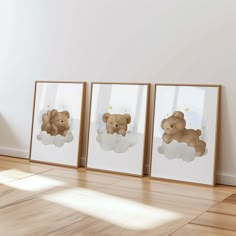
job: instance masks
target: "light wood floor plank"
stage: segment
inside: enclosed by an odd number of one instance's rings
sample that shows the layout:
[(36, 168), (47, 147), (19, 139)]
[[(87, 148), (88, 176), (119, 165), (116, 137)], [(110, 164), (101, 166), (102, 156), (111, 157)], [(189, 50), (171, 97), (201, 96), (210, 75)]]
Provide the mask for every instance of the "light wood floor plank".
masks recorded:
[(2, 168), (6, 170), (16, 170), (29, 173), (39, 173), (47, 171), (53, 169), (53, 167), (45, 166), (40, 165), (42, 166), (33, 165), (29, 163), (25, 163), (21, 164), (17, 162), (3, 161), (0, 160), (0, 168)]
[(87, 217), (86, 215), (85, 215), (62, 206), (58, 207), (58, 205), (41, 199), (37, 198), (35, 199), (29, 199), (26, 201), (10, 206), (6, 208), (0, 209), (0, 222), (5, 222), (0, 224), (0, 231), (4, 232), (4, 236), (6, 235), (17, 236), (44, 235), (64, 227), (71, 224), (71, 222), (75, 222)]
[(189, 236), (187, 235), (196, 236), (236, 236), (236, 232), (215, 228), (203, 226), (190, 224), (188, 224), (176, 232), (170, 235), (173, 236)]
[(52, 180), (53, 181), (47, 181), (40, 179), (39, 179), (37, 175), (31, 177), (18, 180), (7, 183), (7, 185), (0, 185), (0, 208), (23, 201), (26, 199), (31, 198), (34, 196), (38, 195), (39, 193), (46, 192), (49, 190), (56, 188), (60, 186), (60, 183)]
[(219, 213), (224, 214), (233, 215), (231, 216), (236, 216), (236, 194), (233, 194), (215, 206), (208, 210), (211, 212)]
[(158, 193), (154, 191), (143, 191), (143, 189), (136, 189), (114, 186), (116, 185), (111, 185), (99, 189), (99, 191), (108, 194), (115, 196), (138, 201), (157, 206), (162, 207), (166, 209), (171, 209), (176, 210), (185, 214), (189, 214), (194, 215), (199, 214), (207, 210), (211, 207), (216, 205), (217, 202), (206, 199), (201, 199), (195, 198), (176, 195), (172, 195), (164, 193)]
[(236, 206), (236, 194), (233, 194), (231, 195), (222, 202), (226, 203), (235, 204)]
[(236, 217), (236, 204), (222, 202), (218, 204), (209, 210), (211, 212), (219, 213), (224, 214), (232, 215)]
[[(88, 191), (85, 189), (75, 189), (62, 192), (58, 192), (54, 194), (42, 194), (45, 199), (64, 205), (71, 207), (71, 203), (75, 197), (79, 201), (74, 203), (74, 209), (76, 209), (83, 212), (87, 210), (90, 217), (65, 227), (65, 228), (50, 234), (51, 235), (76, 235), (77, 232), (87, 235), (91, 234), (100, 235), (168, 235), (192, 220), (198, 215), (215, 203), (207, 200), (199, 199), (199, 201), (195, 202), (196, 208), (190, 207), (194, 202), (188, 203), (188, 200), (192, 201), (194, 199), (185, 197), (164, 194), (160, 197), (155, 193), (150, 193), (150, 196), (139, 192), (135, 190), (119, 189), (110, 185), (105, 187), (97, 189), (94, 191)], [(92, 200), (93, 210), (90, 211), (83, 205)], [(135, 205), (135, 218), (131, 216), (133, 211), (132, 206)], [(145, 225), (145, 221), (149, 225), (147, 230)], [(153, 222), (153, 215), (158, 215)], [(80, 199), (82, 194), (86, 194), (84, 198)], [(151, 224), (146, 220), (150, 218)], [(186, 202), (188, 206), (186, 207)]]
[(0, 155), (0, 162), (7, 161), (18, 163), (22, 163), (20, 164), (25, 163), (29, 163), (29, 160), (27, 159), (15, 157), (5, 156)]
[(26, 199), (48, 191), (53, 189), (62, 188), (72, 188), (79, 187), (89, 189), (97, 189), (105, 185), (102, 184), (82, 181), (77, 181), (60, 177), (49, 177), (42, 174), (31, 176), (29, 177), (13, 181), (0, 185), (0, 207), (1, 207), (25, 200)]
[(130, 188), (142, 189), (145, 191), (153, 191), (166, 193), (170, 194), (186, 196), (190, 197), (206, 199), (216, 201), (221, 201), (229, 196), (234, 192), (216, 190), (215, 191), (213, 187), (197, 186), (187, 184), (175, 183), (160, 181), (149, 180), (145, 180), (139, 179), (141, 180), (124, 180), (114, 184), (118, 186)]
[(218, 190), (219, 190), (227, 192), (228, 191), (232, 193), (236, 193), (236, 187), (232, 186), (218, 185), (213, 189)]
[(215, 235), (234, 236), (236, 224), (235, 207), (235, 187), (219, 186), (215, 188), (163, 181), (146, 178), (142, 178), (82, 169), (76, 169), (36, 163), (31, 163), (27, 160), (0, 156), (0, 188), (0, 232), (4, 232), (4, 236), (27, 236), (38, 235), (65, 236), (69, 235), (84, 236), (92, 235), (105, 236), (130, 236), (142, 235), (153, 236), (161, 235), (166, 236), (171, 234), (175, 236), (184, 235), (198, 236), (207, 235)]
[(58, 176), (52, 175), (51, 176), (50, 171), (47, 172), (39, 174), (39, 176), (43, 176), (47, 178), (60, 181), (64, 183), (65, 187), (80, 187), (96, 189), (99, 188), (106, 186), (108, 185), (103, 183), (102, 184), (102, 180), (101, 182), (95, 181), (97, 182), (90, 181), (86, 181), (86, 179), (82, 178), (77, 179), (75, 178), (67, 178), (62, 176)]
[[(93, 216), (93, 212), (86, 214), (75, 207), (75, 209), (58, 203), (46, 200), (42, 197), (50, 196), (52, 194), (61, 194), (66, 189), (61, 188), (57, 189), (54, 189), (40, 195), (32, 199), (25, 199), (25, 200), (0, 209), (0, 222), (5, 222), (0, 227), (1, 232), (5, 232), (5, 235), (17, 235), (21, 236), (32, 235), (139, 235), (143, 234), (148, 235), (166, 235), (170, 232), (172, 232), (182, 225), (188, 223), (184, 216), (176, 219), (171, 219), (167, 220), (165, 216), (160, 214), (159, 219), (156, 223), (160, 227), (150, 227), (150, 229), (142, 230), (136, 230), (132, 227), (138, 227), (140, 226), (133, 223), (130, 230), (127, 215), (119, 215), (120, 219), (119, 222), (124, 224), (124, 227), (102, 220), (104, 219), (98, 218)], [(109, 216), (114, 218), (112, 211), (111, 211)], [(95, 198), (94, 201), (99, 201), (99, 198)], [(119, 209), (121, 214), (123, 209)], [(72, 198), (76, 197), (73, 193)], [(111, 207), (108, 203), (107, 208)], [(137, 219), (129, 219), (133, 221)], [(107, 209), (103, 208), (105, 212)], [(160, 224), (163, 219), (164, 221)]]
[(206, 212), (196, 219), (191, 222), (192, 223), (206, 226), (218, 228), (234, 231), (236, 231), (236, 217), (234, 216), (227, 215), (215, 213), (210, 212)]
[(48, 236), (60, 236), (64, 235), (75, 236), (88, 236), (92, 235), (101, 236), (144, 236), (142, 235), (149, 236), (167, 236), (177, 228), (179, 227), (179, 222), (172, 222), (172, 224), (166, 227), (165, 226), (161, 227), (154, 228), (149, 230), (141, 230), (143, 231), (125, 229), (114, 225), (110, 225), (105, 222), (100, 222), (96, 220), (92, 221), (92, 219), (90, 218), (85, 218), (84, 220), (77, 223), (71, 224), (71, 225), (57, 231), (48, 234)]
[(79, 170), (69, 169), (54, 169), (46, 173), (49, 176), (58, 176), (77, 180), (81, 180), (91, 182), (107, 184), (112, 184), (120, 181), (123, 176), (120, 177), (116, 175), (104, 173), (94, 172), (90, 171), (86, 171), (78, 169)]
[(2, 184), (10, 182), (27, 177), (35, 175), (35, 173), (42, 173), (46, 170), (40, 170), (39, 172), (38, 168), (36, 172), (34, 169), (34, 171), (27, 169), (22, 170), (18, 169), (1, 169), (0, 172), (0, 184)]

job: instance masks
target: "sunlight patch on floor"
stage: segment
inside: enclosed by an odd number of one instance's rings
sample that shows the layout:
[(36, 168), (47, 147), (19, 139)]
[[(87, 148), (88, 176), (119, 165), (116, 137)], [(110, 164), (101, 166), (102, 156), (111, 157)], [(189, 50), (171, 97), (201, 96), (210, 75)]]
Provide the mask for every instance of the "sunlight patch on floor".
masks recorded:
[(32, 192), (37, 191), (45, 190), (50, 189), (52, 188), (66, 185), (66, 183), (62, 181), (57, 180), (43, 176), (38, 175), (34, 175), (34, 176), (22, 179), (7, 183), (4, 183), (4, 185), (21, 190), (28, 191)]
[(18, 179), (19, 178), (23, 178), (34, 174), (27, 172), (25, 172), (20, 170), (14, 169), (6, 169), (8, 170), (4, 170), (0, 171), (0, 183), (3, 183)]
[(152, 207), (144, 204), (114, 196), (106, 194), (96, 191), (83, 188), (78, 188), (74, 189), (71, 189), (43, 196), (43, 199), (56, 203), (61, 205), (78, 211), (88, 215), (105, 221), (127, 229), (134, 230), (144, 230), (153, 228), (158, 227), (167, 223), (170, 223), (182, 217), (182, 215), (178, 213), (155, 207)]

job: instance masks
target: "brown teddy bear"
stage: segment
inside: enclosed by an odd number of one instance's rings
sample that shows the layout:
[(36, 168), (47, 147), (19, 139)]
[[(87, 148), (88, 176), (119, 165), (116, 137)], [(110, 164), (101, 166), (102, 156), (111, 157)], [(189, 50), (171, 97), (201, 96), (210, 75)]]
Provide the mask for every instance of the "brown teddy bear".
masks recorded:
[(175, 111), (173, 114), (166, 119), (163, 119), (161, 123), (161, 128), (164, 129), (164, 133), (162, 137), (163, 141), (168, 144), (174, 140), (175, 140), (181, 143), (185, 143), (189, 146), (194, 148), (196, 152), (196, 156), (201, 156), (205, 153), (206, 144), (204, 141), (200, 140), (199, 136), (201, 135), (201, 130), (197, 129), (198, 130), (191, 129), (187, 129), (185, 128), (186, 124), (183, 113), (179, 111)]
[(126, 133), (128, 126), (127, 126), (131, 121), (131, 116), (128, 114), (120, 115), (122, 114), (115, 114), (105, 113), (102, 118), (103, 120), (106, 124), (107, 133), (110, 134), (116, 133), (125, 136), (126, 134)]
[(52, 109), (54, 110), (48, 111), (49, 112), (43, 114), (42, 119), (41, 131), (45, 131), (49, 134), (53, 136), (55, 136), (59, 134), (63, 136), (66, 136), (69, 129), (69, 120), (68, 120), (70, 116), (69, 112), (67, 111), (58, 112), (56, 109)]

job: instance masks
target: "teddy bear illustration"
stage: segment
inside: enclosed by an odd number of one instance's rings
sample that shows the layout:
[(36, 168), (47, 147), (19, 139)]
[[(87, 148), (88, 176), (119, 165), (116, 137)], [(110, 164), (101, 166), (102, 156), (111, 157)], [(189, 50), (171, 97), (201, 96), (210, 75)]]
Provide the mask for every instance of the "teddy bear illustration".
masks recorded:
[(106, 129), (108, 134), (111, 134), (116, 133), (120, 135), (125, 136), (128, 128), (128, 125), (131, 121), (131, 117), (129, 114), (125, 114), (121, 115), (122, 114), (115, 114), (105, 113), (102, 118), (105, 123), (106, 123)]
[(174, 140), (181, 143), (185, 143), (189, 146), (194, 148), (196, 152), (196, 156), (202, 156), (205, 152), (206, 147), (206, 143), (204, 141), (200, 140), (199, 136), (201, 135), (201, 130), (197, 129), (198, 130), (190, 129), (186, 129), (186, 122), (184, 118), (184, 113), (183, 113), (179, 111), (175, 111), (172, 115), (167, 118), (162, 120), (161, 124), (161, 128), (164, 129), (164, 133), (162, 137), (163, 141), (167, 144), (171, 143)]
[(51, 110), (50, 112), (50, 110), (46, 113), (44, 113), (42, 117), (42, 121), (41, 130), (44, 131), (53, 136), (59, 135), (66, 136), (69, 129), (69, 119), (70, 115), (68, 111), (65, 111), (59, 112), (55, 109)]

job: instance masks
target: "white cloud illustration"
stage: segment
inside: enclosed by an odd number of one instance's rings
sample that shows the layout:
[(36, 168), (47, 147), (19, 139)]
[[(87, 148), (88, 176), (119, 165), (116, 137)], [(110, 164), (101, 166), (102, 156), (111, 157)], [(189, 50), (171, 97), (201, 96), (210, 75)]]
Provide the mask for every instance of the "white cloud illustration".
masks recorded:
[(53, 136), (52, 136), (45, 131), (39, 131), (41, 132), (37, 135), (37, 139), (43, 143), (45, 145), (53, 144), (58, 147), (60, 147), (64, 145), (64, 144), (72, 141), (73, 139), (73, 135), (71, 131), (68, 131), (66, 136), (59, 135)]
[[(164, 155), (167, 159), (182, 159), (183, 161), (190, 162), (194, 160), (196, 156), (195, 154), (195, 150), (194, 148), (189, 146), (185, 143), (180, 143), (174, 140), (169, 144), (162, 142), (162, 145), (158, 147), (158, 151), (159, 153)], [(204, 154), (204, 156), (207, 152), (207, 149)], [(197, 157), (200, 158), (202, 157)]]
[(96, 139), (97, 141), (100, 145), (102, 149), (107, 151), (112, 150), (116, 152), (117, 153), (122, 153), (126, 151), (137, 143), (137, 136), (135, 133), (128, 131), (125, 136), (119, 135), (115, 133), (111, 134), (107, 134), (106, 128), (105, 130), (104, 128), (98, 130), (98, 135)]

